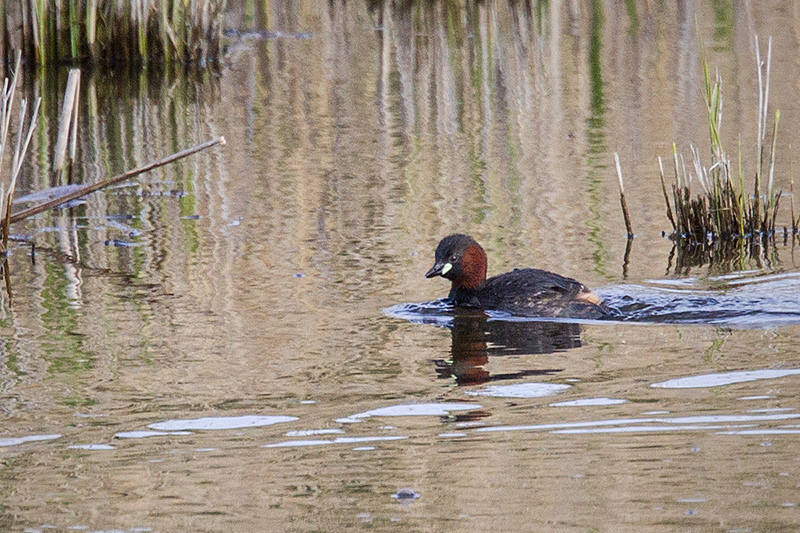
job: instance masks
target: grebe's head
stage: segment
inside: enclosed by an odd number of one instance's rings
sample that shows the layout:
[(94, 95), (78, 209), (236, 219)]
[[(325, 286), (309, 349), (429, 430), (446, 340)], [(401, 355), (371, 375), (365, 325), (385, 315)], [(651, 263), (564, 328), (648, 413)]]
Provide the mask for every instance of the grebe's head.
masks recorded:
[(435, 264), (425, 275), (426, 279), (436, 276), (441, 276), (452, 281), (454, 287), (469, 289), (475, 289), (486, 279), (487, 267), (487, 257), (481, 246), (469, 236), (462, 234), (453, 234), (442, 239), (438, 245), (435, 254)]

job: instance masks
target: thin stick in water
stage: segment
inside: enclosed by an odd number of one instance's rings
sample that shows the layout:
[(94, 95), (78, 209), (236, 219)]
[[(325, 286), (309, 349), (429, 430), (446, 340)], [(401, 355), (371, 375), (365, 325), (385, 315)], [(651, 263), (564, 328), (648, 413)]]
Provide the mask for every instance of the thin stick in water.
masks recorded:
[(792, 226), (793, 244), (794, 242), (794, 236), (797, 232), (797, 225), (795, 215), (794, 203), (793, 186), (794, 179), (793, 172), (793, 157), (791, 156), (792, 150), (791, 144), (789, 147), (789, 152), (790, 156), (789, 160), (790, 170), (790, 189), (791, 211), (791, 222)]
[(667, 214), (668, 218), (672, 225), (674, 232), (677, 228), (677, 226), (673, 214), (667, 190), (665, 183), (663, 162), (660, 156), (658, 158), (660, 170), (660, 176), (662, 188), (662, 192), (664, 197), (667, 209)]
[(627, 204), (624, 192), (624, 186), (621, 168), (618, 153), (615, 152), (614, 156), (615, 156), (616, 167), (619, 181), (620, 195), (620, 200), (627, 232), (628, 239), (632, 239), (634, 237)]

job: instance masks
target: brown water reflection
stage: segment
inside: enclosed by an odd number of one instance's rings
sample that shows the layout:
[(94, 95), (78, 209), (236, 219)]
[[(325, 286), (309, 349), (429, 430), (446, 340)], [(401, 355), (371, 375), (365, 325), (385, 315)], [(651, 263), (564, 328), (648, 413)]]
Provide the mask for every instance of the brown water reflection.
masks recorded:
[[(16, 244), (9, 257), (14, 303), (3, 293), (0, 308), (0, 407), (5, 416), (0, 431), (0, 530), (86, 527), (90, 530), (217, 531), (335, 531), (349, 529), (461, 531), (792, 531), (797, 529), (798, 376), (792, 373), (689, 388), (650, 387), (667, 379), (732, 371), (797, 368), (799, 283), (791, 239), (758, 260), (729, 261), (671, 257), (656, 160), (694, 143), (707, 151), (696, 26), (725, 83), (725, 144), (752, 152), (755, 145), (752, 33), (775, 36), (771, 101), (783, 114), (776, 186), (788, 191), (790, 146), (798, 146), (798, 12), (783, 3), (419, 2), (330, 2), (233, 3), (227, 25), (235, 30), (268, 29), (272, 34), (231, 33), (222, 70), (195, 78), (84, 72), (77, 162), (65, 182), (54, 182), (50, 168), (65, 72), (27, 73), (25, 95), (42, 94), (44, 115), (18, 194), (96, 180), (221, 134), (229, 140), (225, 150), (213, 150), (12, 228), (37, 245)], [(710, 325), (703, 314), (695, 323), (520, 324), (459, 315), (456, 325), (399, 318), (386, 308), (444, 297), (445, 287), (423, 278), (440, 237), (454, 231), (469, 232), (487, 248), (490, 274), (530, 265), (572, 276), (619, 302), (683, 301), (745, 312), (747, 321)], [(165, 421), (254, 415), (296, 417), (275, 424), (125, 438)], [(636, 233), (623, 282), (625, 240), (612, 152), (620, 153)], [(421, 497), (404, 503), (391, 496), (407, 486)], [(69, 448), (91, 443), (114, 449)]]
[(475, 385), (490, 381), (519, 379), (532, 376), (547, 376), (557, 374), (561, 369), (529, 369), (521, 368), (515, 372), (492, 375), (488, 368), (489, 356), (546, 354), (581, 347), (580, 334), (582, 325), (574, 323), (544, 322), (520, 322), (497, 320), (492, 320), (482, 311), (464, 311), (454, 315), (451, 331), (451, 357), (447, 360), (435, 360), (436, 371), (440, 378), (449, 379), (453, 378), (458, 385)]

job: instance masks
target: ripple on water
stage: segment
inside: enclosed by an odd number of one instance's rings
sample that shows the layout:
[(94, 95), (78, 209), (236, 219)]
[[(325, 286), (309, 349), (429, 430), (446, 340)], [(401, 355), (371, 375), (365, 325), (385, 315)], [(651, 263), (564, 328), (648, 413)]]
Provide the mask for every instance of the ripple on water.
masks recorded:
[(128, 439), (134, 439), (163, 436), (183, 436), (192, 435), (192, 433), (188, 431), (181, 431), (167, 432), (161, 431), (139, 430), (137, 431), (119, 432), (114, 435), (115, 438)]
[(755, 381), (765, 379), (773, 379), (787, 376), (800, 374), (800, 369), (764, 369), (762, 370), (740, 371), (700, 375), (673, 379), (662, 382), (651, 384), (651, 387), (676, 389), (679, 388), (707, 388), (745, 382)]
[(491, 385), (475, 391), (465, 391), (466, 395), (475, 395), (510, 398), (533, 398), (551, 396), (562, 392), (570, 388), (570, 385), (539, 383), (520, 383), (522, 384), (502, 385)]
[(239, 429), (249, 427), (259, 427), (298, 420), (297, 417), (276, 415), (272, 416), (246, 415), (248, 416), (228, 417), (208, 417), (193, 419), (183, 419), (169, 420), (157, 423), (149, 424), (148, 427), (155, 430), (168, 431), (195, 430), (216, 430)]
[(747, 271), (707, 279), (687, 278), (679, 280), (648, 280), (649, 285), (619, 285), (602, 288), (595, 291), (604, 298), (609, 306), (617, 310), (621, 320), (663, 323), (714, 323), (746, 328), (760, 328), (779, 325), (800, 323), (800, 273), (763, 274), (753, 271)]
[(392, 417), (403, 416), (444, 416), (448, 415), (453, 411), (460, 411), (480, 409), (482, 406), (478, 404), (468, 403), (454, 403), (433, 403), (405, 404), (385, 407), (367, 411), (338, 419), (337, 422), (342, 423), (357, 423), (364, 419), (375, 416), (388, 416)]
[(446, 327), (453, 326), (454, 309), (447, 299), (443, 298), (434, 301), (426, 302), (397, 304), (383, 310), (384, 314), (390, 317), (409, 321), (413, 323), (430, 324)]
[(553, 403), (550, 404), (551, 407), (560, 407), (583, 406), (600, 406), (617, 405), (627, 403), (627, 400), (623, 399), (615, 399), (602, 397), (604, 398), (591, 398), (579, 399), (568, 401)]
[(387, 441), (404, 440), (408, 438), (407, 436), (363, 436), (361, 437), (340, 437), (332, 440), (324, 439), (294, 440), (262, 445), (260, 447), (267, 448), (292, 447), (315, 446), (335, 444), (348, 444), (381, 441)]
[(67, 447), (70, 449), (79, 449), (96, 451), (107, 450), (115, 450), (117, 447), (105, 444), (83, 444), (81, 445), (72, 445)]
[(288, 437), (302, 437), (315, 435), (334, 434), (343, 434), (344, 430), (337, 428), (331, 428), (327, 429), (307, 430), (301, 430), (289, 431), (284, 434)]
[(13, 446), (30, 442), (44, 441), (57, 439), (63, 436), (59, 434), (46, 434), (44, 435), (33, 435), (15, 438), (6, 438), (0, 439), (0, 447), (4, 447)]
[(600, 419), (602, 420), (509, 426), (495, 426), (479, 428), (473, 431), (478, 432), (537, 431), (548, 431), (554, 433), (606, 433), (651, 432), (722, 429), (730, 430), (750, 427), (759, 422), (773, 422), (796, 419), (800, 418), (800, 413), (780, 413), (778, 414), (746, 415), (708, 415), (658, 418), (654, 417), (638, 418)]

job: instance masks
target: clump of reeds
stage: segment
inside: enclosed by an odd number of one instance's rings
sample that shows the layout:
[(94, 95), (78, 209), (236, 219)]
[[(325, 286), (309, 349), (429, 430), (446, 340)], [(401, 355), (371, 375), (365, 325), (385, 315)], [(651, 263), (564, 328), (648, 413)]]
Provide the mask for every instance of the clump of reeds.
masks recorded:
[(10, 50), (15, 42), (24, 49), (26, 61), (42, 64), (64, 62), (140, 63), (159, 62), (180, 62), (203, 66), (218, 59), (222, 31), (222, 18), (226, 0), (135, 0), (104, 2), (97, 0), (28, 0), (1, 4), (0, 10), (5, 27), (0, 32), (0, 40), (6, 40), (0, 49)]
[[(718, 73), (712, 83), (707, 62), (703, 57), (705, 85), (704, 98), (707, 106), (711, 149), (711, 163), (707, 166), (703, 163), (699, 150), (691, 145), (691, 160), (687, 163), (674, 144), (672, 154), (675, 182), (672, 186), (672, 203), (665, 183), (663, 162), (659, 159), (663, 192), (667, 208), (667, 215), (673, 227), (673, 239), (682, 244), (707, 246), (718, 242), (734, 240), (753, 241), (774, 238), (780, 195), (774, 191), (774, 169), (777, 134), (780, 112), (775, 112), (768, 158), (763, 157), (767, 141), (767, 118), (772, 46), (771, 37), (769, 41), (766, 62), (762, 62), (758, 41), (756, 36), (756, 58), (758, 69), (758, 134), (756, 152), (756, 169), (752, 194), (746, 190), (740, 145), (735, 169), (723, 147), (720, 136), (723, 104), (721, 81)], [(765, 171), (764, 162), (768, 160), (767, 185), (764, 191)], [(693, 196), (692, 187), (695, 182), (701, 191)]]
[(25, 130), (25, 121), (27, 114), (27, 101), (22, 99), (19, 106), (16, 136), (10, 169), (11, 173), (7, 185), (3, 173), (6, 145), (11, 129), (15, 94), (17, 82), (21, 72), (21, 53), (17, 53), (12, 79), (5, 78), (0, 96), (0, 213), (2, 217), (0, 221), (0, 254), (5, 255), (8, 247), (9, 229), (11, 217), (11, 209), (18, 176), (34, 130), (36, 126), (41, 97), (37, 100)]

